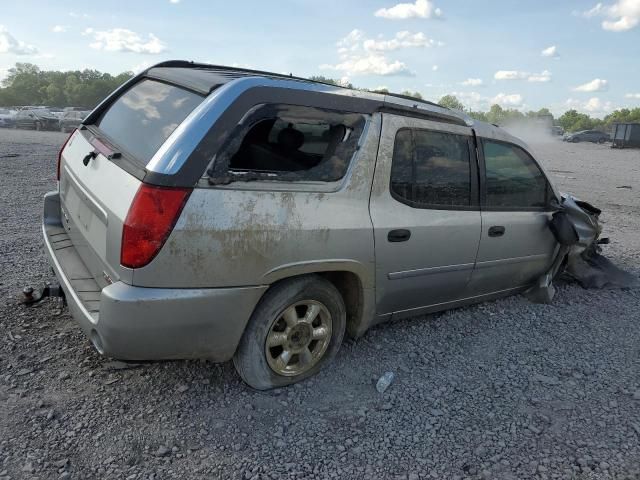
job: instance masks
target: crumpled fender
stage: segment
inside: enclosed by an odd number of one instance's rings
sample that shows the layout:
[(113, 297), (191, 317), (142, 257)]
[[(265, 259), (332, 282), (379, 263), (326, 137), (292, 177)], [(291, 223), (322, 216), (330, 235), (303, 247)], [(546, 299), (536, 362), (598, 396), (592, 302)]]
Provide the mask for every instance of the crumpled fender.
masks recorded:
[(561, 203), (557, 205), (557, 209), (549, 226), (560, 246), (555, 260), (551, 267), (526, 294), (531, 301), (538, 303), (550, 303), (555, 295), (555, 289), (553, 285), (553, 279), (563, 273), (576, 281), (584, 288), (629, 288), (639, 286), (639, 281), (635, 276), (619, 268), (600, 253), (602, 249), (600, 245), (608, 243), (608, 239), (600, 239), (602, 227), (599, 221), (601, 210), (587, 202), (582, 201), (570, 195), (563, 193), (561, 197)]

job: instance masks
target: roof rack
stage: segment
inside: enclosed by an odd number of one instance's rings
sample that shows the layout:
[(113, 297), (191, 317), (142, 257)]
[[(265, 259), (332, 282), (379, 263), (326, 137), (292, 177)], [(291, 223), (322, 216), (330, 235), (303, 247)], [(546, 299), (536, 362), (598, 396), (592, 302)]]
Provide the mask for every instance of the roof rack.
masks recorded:
[[(319, 81), (297, 76), (259, 70), (203, 63), (181, 60), (170, 60), (154, 65), (150, 68), (165, 67), (172, 67), (191, 68), (207, 70), (211, 69), (250, 74), (278, 78), (289, 79), (335, 87), (347, 90), (361, 91), (359, 89), (347, 87), (342, 85)], [(385, 95), (406, 100), (413, 101), (439, 107), (449, 110), (449, 109), (430, 101), (406, 95), (395, 93), (365, 90), (366, 92), (381, 95)]]

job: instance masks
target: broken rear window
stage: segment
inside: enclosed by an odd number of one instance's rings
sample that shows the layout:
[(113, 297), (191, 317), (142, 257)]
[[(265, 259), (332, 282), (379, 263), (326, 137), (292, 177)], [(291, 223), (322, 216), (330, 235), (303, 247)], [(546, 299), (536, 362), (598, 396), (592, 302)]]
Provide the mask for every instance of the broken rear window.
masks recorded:
[(210, 182), (214, 184), (245, 180), (320, 181), (336, 181), (344, 177), (357, 146), (365, 124), (365, 117), (360, 114), (345, 113), (308, 107), (274, 104), (258, 106), (249, 112), (231, 134), (212, 163), (208, 171)]
[(116, 100), (98, 120), (97, 125), (105, 134), (144, 165), (150, 160), (169, 136), (177, 127), (203, 100), (202, 96), (179, 87), (153, 80), (142, 80), (129, 89)]

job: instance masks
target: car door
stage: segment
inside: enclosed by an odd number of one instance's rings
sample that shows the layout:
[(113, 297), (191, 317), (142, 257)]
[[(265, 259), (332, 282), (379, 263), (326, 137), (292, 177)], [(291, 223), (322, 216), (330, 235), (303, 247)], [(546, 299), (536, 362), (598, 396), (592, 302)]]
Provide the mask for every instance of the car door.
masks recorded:
[(546, 177), (531, 155), (518, 145), (484, 138), (479, 140), (481, 183), (482, 232), (476, 264), (469, 287), (475, 296), (514, 289), (531, 284), (551, 266), (558, 245), (548, 226), (553, 210), (550, 204), (554, 194)]
[(471, 128), (393, 115), (384, 113), (381, 137), (370, 203), (370, 212), (374, 228), (376, 263), (376, 294), (378, 315), (394, 313), (400, 316), (418, 313), (420, 309), (464, 298), (474, 265), (479, 242), (481, 227), (476, 161)]

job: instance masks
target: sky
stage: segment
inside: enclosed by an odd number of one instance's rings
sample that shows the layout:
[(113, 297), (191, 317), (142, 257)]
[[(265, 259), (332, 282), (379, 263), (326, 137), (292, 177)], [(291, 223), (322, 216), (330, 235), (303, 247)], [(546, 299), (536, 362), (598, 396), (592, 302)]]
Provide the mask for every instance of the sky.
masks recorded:
[(571, 108), (599, 117), (621, 107), (640, 107), (640, 0), (611, 0), (598, 3), (594, 0), (406, 0), (277, 0), (247, 1), (197, 0), (104, 0), (97, 2), (26, 0), (0, 0), (0, 80), (16, 62), (35, 63), (43, 69), (68, 70), (91, 68), (116, 74), (128, 70), (137, 71), (167, 59), (182, 59), (279, 72), (300, 76), (323, 75), (369, 89), (385, 87), (394, 92), (416, 91), (434, 102), (446, 94), (455, 94), (469, 109), (486, 110), (495, 103), (507, 108), (535, 110), (548, 106), (557, 115)]

